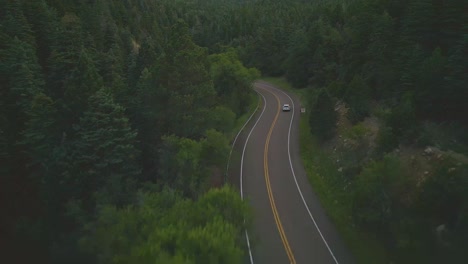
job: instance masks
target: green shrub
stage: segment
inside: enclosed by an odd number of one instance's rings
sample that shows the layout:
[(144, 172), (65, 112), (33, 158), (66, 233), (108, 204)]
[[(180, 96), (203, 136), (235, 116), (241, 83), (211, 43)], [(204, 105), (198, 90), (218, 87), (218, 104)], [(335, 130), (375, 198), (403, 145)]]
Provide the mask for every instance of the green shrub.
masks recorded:
[(464, 164), (446, 157), (441, 157), (438, 162), (434, 162), (434, 169), (421, 186), (421, 193), (416, 204), (415, 210), (427, 222), (426, 233), (434, 232), (436, 227), (444, 225), (446, 229), (443, 233), (438, 236), (432, 236), (432, 243), (437, 246), (437, 251), (435, 257), (448, 263), (462, 263), (466, 258), (466, 246), (468, 242), (468, 164)]
[(354, 183), (353, 208), (354, 218), (359, 225), (368, 229), (378, 232), (385, 232), (388, 228), (394, 218), (396, 217), (395, 212), (399, 199), (399, 193), (401, 190), (403, 172), (398, 157), (387, 155), (380, 161), (376, 161), (369, 163), (357, 177)]
[(344, 136), (347, 138), (354, 140), (361, 140), (369, 133), (369, 129), (365, 127), (363, 123), (358, 123), (349, 129), (345, 131), (344, 132)]

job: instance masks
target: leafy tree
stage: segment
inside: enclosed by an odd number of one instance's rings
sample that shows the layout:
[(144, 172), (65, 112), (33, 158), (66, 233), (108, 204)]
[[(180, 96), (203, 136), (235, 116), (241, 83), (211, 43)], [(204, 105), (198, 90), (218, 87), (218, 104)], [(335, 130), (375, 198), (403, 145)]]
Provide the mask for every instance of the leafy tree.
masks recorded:
[(468, 184), (466, 175), (468, 168), (466, 164), (458, 164), (453, 160), (447, 157), (447, 159), (438, 162), (435, 166), (436, 170), (421, 186), (421, 192), (417, 200), (416, 209), (426, 221), (421, 221), (427, 232), (435, 226), (444, 225), (446, 229), (442, 237), (430, 237), (433, 243), (435, 239), (439, 242), (448, 243), (446, 247), (439, 247), (431, 254), (437, 262), (443, 259), (449, 259), (450, 261), (457, 262), (463, 260), (465, 256), (463, 246), (467, 241), (466, 236), (468, 228), (467, 209), (468, 196), (467, 195), (467, 188)]
[(213, 80), (215, 89), (223, 104), (229, 106), (232, 111), (238, 115), (245, 113), (248, 109), (245, 107), (247, 102), (250, 100), (252, 92), (251, 87), (254, 80), (258, 78), (260, 74), (256, 69), (244, 67), (238, 58), (234, 50), (229, 50), (228, 52), (219, 54), (214, 54), (209, 57), (211, 66), (210, 70)]
[(219, 168), (224, 168), (225, 164), (228, 159), (229, 151), (230, 149), (229, 142), (225, 135), (213, 129), (205, 131), (206, 138), (202, 140), (201, 145), (202, 143), (202, 149), (200, 154), (203, 162), (207, 166), (216, 166)]
[(201, 154), (202, 148), (201, 143), (191, 139), (185, 138), (180, 138), (173, 135), (163, 137), (163, 142), (159, 152), (160, 160), (159, 169), (158, 173), (161, 178), (163, 183), (175, 189), (182, 190), (184, 195), (191, 197), (196, 197), (199, 189), (208, 175), (207, 170), (202, 165)]
[(222, 189), (209, 191), (197, 201), (184, 200), (168, 188), (158, 193), (139, 193), (140, 204), (122, 209), (117, 209), (113, 207), (105, 207), (100, 210), (97, 221), (89, 226), (85, 235), (80, 242), (81, 246), (84, 250), (96, 253), (98, 263), (126, 263), (130, 262), (147, 263), (153, 263), (157, 260), (173, 263), (240, 263), (244, 252), (235, 242), (243, 232), (242, 225), (235, 225), (248, 216), (246, 205), (232, 189), (226, 187)]
[(384, 236), (389, 229), (392, 220), (398, 217), (399, 203), (399, 193), (405, 189), (404, 185), (408, 183), (403, 172), (397, 157), (386, 155), (382, 161), (372, 162), (358, 175), (354, 183), (355, 187), (354, 192), (353, 205), (354, 217), (357, 222), (373, 231), (377, 231)]

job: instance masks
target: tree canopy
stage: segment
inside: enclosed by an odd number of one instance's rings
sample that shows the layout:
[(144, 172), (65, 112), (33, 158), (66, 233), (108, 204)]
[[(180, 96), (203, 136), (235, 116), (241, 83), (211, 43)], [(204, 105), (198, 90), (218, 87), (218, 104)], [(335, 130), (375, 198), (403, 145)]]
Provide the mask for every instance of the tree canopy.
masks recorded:
[[(340, 116), (334, 111), (337, 106), (346, 108), (357, 137), (363, 133), (360, 124), (378, 112), (382, 124), (378, 137), (377, 160), (353, 166), (343, 185), (353, 183), (356, 191), (349, 193), (357, 211), (352, 221), (394, 234), (387, 246), (392, 253), (401, 248), (410, 251), (419, 247), (442, 257), (463, 255), (467, 227), (466, 168), (460, 165), (454, 172), (455, 161), (438, 165), (437, 175), (420, 185), (416, 201), (410, 207), (399, 200), (403, 195), (394, 189), (406, 188), (395, 158), (387, 155), (401, 144), (416, 146), (437, 142), (424, 128), (433, 127), (453, 128), (455, 138), (443, 141), (462, 150), (467, 145), (468, 79), (468, 27), (467, 4), (465, 0), (337, 0), (329, 1), (279, 0), (193, 0), (189, 1), (153, 0), (126, 1), (116, 0), (75, 1), (51, 0), (0, 0), (0, 177), (0, 194), (2, 241), (7, 240), (4, 260), (19, 263), (41, 262), (48, 263), (117, 263), (140, 262), (185, 263), (238, 263), (242, 261), (243, 247), (239, 239), (248, 211), (232, 189), (211, 190), (210, 181), (224, 166), (236, 121), (247, 112), (253, 100), (252, 82), (261, 75), (285, 77), (295, 88), (308, 89), (311, 132), (323, 142), (333, 139)], [(443, 220), (452, 232), (449, 239), (453, 246), (440, 249), (435, 238), (423, 236)], [(400, 215), (406, 220), (394, 225), (394, 215)], [(435, 203), (434, 208), (428, 208), (423, 200)], [(378, 198), (372, 203), (364, 202), (376, 194)]]

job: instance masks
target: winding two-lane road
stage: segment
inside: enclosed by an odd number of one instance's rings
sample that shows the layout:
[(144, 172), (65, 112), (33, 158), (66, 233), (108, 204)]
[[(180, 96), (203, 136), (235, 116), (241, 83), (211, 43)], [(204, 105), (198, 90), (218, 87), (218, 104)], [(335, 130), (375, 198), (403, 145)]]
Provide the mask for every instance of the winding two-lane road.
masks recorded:
[[(249, 262), (262, 264), (305, 263), (329, 264), (346, 263), (354, 263), (353, 258), (341, 240), (339, 235), (325, 214), (307, 179), (299, 154), (299, 100), (265, 82), (257, 82), (254, 89), (259, 93), (262, 103), (260, 108), (243, 131), (235, 147), (240, 154), (239, 164), (231, 164), (238, 168), (230, 172), (231, 181), (237, 175), (242, 196), (250, 202), (254, 210), (254, 232), (248, 235), (249, 241), (252, 246)], [(290, 112), (282, 112), (281, 106), (285, 103), (289, 103), (292, 108)]]

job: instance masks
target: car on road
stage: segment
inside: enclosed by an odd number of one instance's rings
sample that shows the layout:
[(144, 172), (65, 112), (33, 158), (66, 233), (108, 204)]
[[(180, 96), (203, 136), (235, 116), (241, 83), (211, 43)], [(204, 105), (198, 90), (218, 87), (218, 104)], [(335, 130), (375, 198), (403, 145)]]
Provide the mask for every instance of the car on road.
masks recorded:
[(282, 108), (283, 112), (290, 111), (291, 109), (290, 110), (290, 105), (288, 104), (284, 104)]

